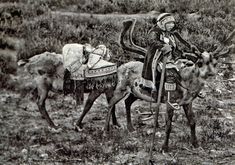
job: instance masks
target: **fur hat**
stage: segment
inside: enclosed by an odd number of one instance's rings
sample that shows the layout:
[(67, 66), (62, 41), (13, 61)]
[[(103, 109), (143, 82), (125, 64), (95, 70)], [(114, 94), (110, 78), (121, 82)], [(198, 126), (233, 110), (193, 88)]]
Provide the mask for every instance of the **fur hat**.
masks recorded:
[(175, 22), (175, 18), (169, 13), (164, 13), (160, 14), (157, 18), (157, 23), (158, 27), (162, 29), (162, 30), (166, 30), (166, 27), (165, 27), (167, 23), (174, 22)]

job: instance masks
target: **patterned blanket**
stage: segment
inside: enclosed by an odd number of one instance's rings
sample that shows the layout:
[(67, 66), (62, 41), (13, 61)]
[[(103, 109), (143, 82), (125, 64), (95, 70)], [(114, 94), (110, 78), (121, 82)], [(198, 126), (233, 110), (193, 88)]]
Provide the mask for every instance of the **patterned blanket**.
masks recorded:
[(102, 59), (106, 56), (107, 58), (110, 52), (104, 45), (99, 45), (97, 48), (87, 47), (87, 45), (77, 44), (68, 44), (63, 47), (63, 60), (64, 68), (69, 72), (69, 76), (72, 81), (83, 81), (85, 85), (85, 89), (89, 90), (98, 89), (117, 86), (116, 85), (117, 79), (117, 65), (114, 63), (109, 62)]
[(90, 69), (87, 65), (87, 64), (80, 65), (80, 68), (78, 68), (74, 67), (73, 69), (69, 70), (71, 74), (71, 79), (76, 80), (83, 80), (87, 78), (93, 78), (100, 77), (112, 74), (117, 72), (117, 65), (113, 63), (102, 60), (99, 60), (99, 62), (93, 66), (94, 67)]

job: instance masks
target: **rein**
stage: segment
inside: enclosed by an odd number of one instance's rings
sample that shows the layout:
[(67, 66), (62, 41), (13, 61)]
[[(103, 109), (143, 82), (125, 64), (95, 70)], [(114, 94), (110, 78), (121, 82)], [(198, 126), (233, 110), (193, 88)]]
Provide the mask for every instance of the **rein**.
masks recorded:
[(178, 85), (187, 90), (188, 90), (190, 89), (186, 87), (182, 85), (182, 84), (177, 78), (176, 80)]

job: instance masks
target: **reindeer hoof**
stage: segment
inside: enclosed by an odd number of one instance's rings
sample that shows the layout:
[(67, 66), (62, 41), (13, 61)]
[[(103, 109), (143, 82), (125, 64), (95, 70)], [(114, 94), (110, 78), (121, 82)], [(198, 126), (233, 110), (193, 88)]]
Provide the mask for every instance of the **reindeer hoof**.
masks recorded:
[(130, 132), (134, 132), (136, 130), (132, 127), (134, 126), (127, 126), (128, 131)]
[(163, 145), (161, 149), (162, 154), (163, 153), (168, 152), (169, 148), (167, 147), (169, 146)]
[(104, 130), (103, 137), (106, 138), (109, 136), (109, 132), (105, 131)]
[(49, 131), (52, 133), (58, 133), (62, 132), (62, 128), (58, 127), (60, 126), (56, 126), (54, 127), (48, 127)]
[(204, 92), (200, 92), (198, 95), (199, 98), (204, 99), (206, 97), (206, 93)]
[(119, 125), (113, 125), (113, 128), (118, 130), (123, 128)]
[(49, 123), (49, 124), (48, 128), (53, 129), (51, 128), (55, 129), (59, 129), (61, 127), (58, 125), (53, 124), (55, 123)]
[(77, 132), (81, 132), (83, 128), (82, 124), (78, 124), (74, 123), (74, 130)]
[(109, 133), (110, 129), (109, 127), (105, 126), (104, 128), (104, 132), (107, 133)]
[(121, 126), (118, 122), (114, 124), (113, 124), (116, 128), (120, 128)]
[(108, 128), (107, 130), (106, 126), (103, 130), (103, 137), (107, 137), (105, 138), (109, 137), (110, 132)]
[(192, 144), (194, 148), (198, 148), (199, 146), (199, 145), (197, 141), (193, 141), (195, 142), (192, 142)]
[(109, 134), (110, 130), (110, 125), (105, 125), (104, 129), (103, 127), (103, 131), (105, 134)]

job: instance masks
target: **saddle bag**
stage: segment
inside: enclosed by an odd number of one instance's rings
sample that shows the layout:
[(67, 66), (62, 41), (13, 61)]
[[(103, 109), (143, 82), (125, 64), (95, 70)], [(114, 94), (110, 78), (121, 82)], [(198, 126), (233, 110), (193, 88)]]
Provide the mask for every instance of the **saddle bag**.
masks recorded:
[(82, 105), (84, 101), (84, 81), (82, 80), (72, 80), (70, 76), (71, 76), (71, 74), (66, 68), (64, 74), (64, 78), (63, 89), (64, 95), (69, 95), (67, 94), (73, 93), (76, 99), (77, 106), (78, 105)]

